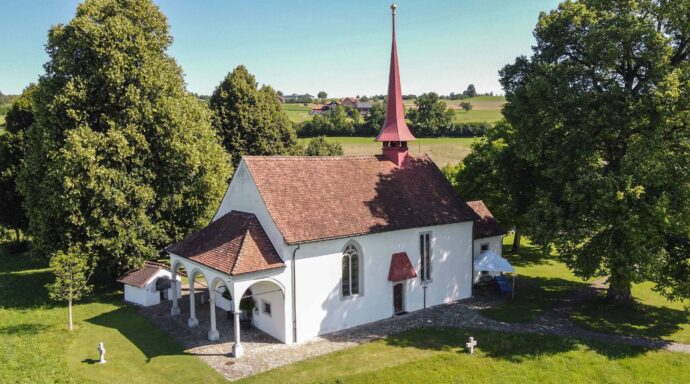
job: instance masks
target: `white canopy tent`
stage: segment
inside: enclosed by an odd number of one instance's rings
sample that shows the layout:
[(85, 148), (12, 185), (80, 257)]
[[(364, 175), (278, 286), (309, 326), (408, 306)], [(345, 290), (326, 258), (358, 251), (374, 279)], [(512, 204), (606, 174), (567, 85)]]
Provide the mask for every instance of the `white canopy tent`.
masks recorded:
[(515, 269), (506, 259), (500, 256), (493, 251), (489, 250), (481, 253), (479, 259), (474, 261), (474, 267), (475, 271), (500, 272), (514, 273)]
[[(474, 261), (474, 270), (478, 272), (482, 272), (484, 271), (494, 273), (512, 273), (512, 287), (508, 286), (508, 284), (505, 280), (501, 281), (498, 281), (502, 292), (509, 292), (513, 297), (515, 290), (515, 268), (504, 258), (497, 254), (493, 251), (489, 250), (481, 253), (479, 258)], [(500, 280), (497, 276), (495, 280)]]

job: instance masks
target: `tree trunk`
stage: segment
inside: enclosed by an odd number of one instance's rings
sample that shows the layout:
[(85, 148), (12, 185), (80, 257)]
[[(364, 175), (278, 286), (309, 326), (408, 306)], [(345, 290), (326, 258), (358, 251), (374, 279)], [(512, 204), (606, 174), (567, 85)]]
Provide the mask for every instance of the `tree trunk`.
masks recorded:
[(619, 305), (626, 306), (630, 306), (634, 304), (634, 300), (631, 291), (631, 282), (629, 278), (619, 275), (612, 274), (608, 280), (609, 286), (606, 297), (609, 302)]
[(19, 229), (15, 229), (15, 234), (16, 242), (19, 242), (20, 240), (20, 233)]
[(72, 301), (70, 298), (68, 301), (68, 307), (69, 319), (68, 330), (71, 331), (73, 330), (73, 325), (72, 306)]
[(516, 227), (514, 237), (514, 239), (511, 252), (515, 252), (513, 253), (519, 252), (520, 248), (521, 238), (521, 232), (520, 227)]

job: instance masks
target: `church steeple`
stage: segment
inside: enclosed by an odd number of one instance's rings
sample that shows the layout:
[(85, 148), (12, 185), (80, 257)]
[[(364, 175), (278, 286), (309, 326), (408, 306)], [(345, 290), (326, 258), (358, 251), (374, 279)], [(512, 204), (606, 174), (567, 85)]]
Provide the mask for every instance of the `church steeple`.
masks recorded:
[(394, 162), (399, 166), (407, 155), (407, 141), (411, 141), (416, 140), (406, 123), (404, 113), (398, 65), (396, 38), (395, 19), (397, 7), (394, 2), (391, 6), (392, 14), (392, 45), (387, 102), (387, 109), (386, 118), (382, 128), (375, 141), (383, 142), (383, 154), (390, 160)]

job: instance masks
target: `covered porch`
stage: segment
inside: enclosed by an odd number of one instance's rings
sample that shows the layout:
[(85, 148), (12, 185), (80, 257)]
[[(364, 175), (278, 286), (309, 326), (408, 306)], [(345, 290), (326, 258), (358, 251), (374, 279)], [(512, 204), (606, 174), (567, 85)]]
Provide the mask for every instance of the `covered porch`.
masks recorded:
[[(242, 331), (253, 326), (283, 343), (290, 343), (292, 339), (291, 317), (292, 313), (286, 299), (286, 287), (288, 279), (284, 264), (255, 216), (249, 213), (232, 211), (211, 223), (207, 227), (166, 249), (170, 256), (172, 292), (174, 293), (170, 299), (170, 316), (184, 318), (189, 329), (206, 328), (206, 338), (212, 342), (218, 341), (223, 334), (232, 333), (232, 355), (237, 358), (243, 356)], [(188, 284), (188, 293), (184, 301), (178, 296), (177, 284)], [(218, 328), (219, 316), (231, 322), (231, 328)], [(207, 303), (208, 312), (203, 314), (197, 309)], [(187, 278), (178, 281), (177, 276), (182, 275)], [(208, 319), (208, 323), (202, 322), (202, 316)]]
[[(171, 256), (172, 284), (182, 285), (181, 289), (172, 289), (173, 294), (169, 301), (164, 304), (169, 316), (175, 317), (176, 322), (181, 322), (189, 328), (191, 337), (204, 337), (211, 342), (225, 342), (232, 341), (232, 355), (237, 358), (244, 354), (243, 338), (248, 335), (250, 340), (255, 341), (282, 343), (286, 342), (289, 329), (285, 316), (287, 312), (284, 287), (280, 282), (266, 273), (250, 276), (244, 276), (240, 279), (227, 275), (177, 256)], [(188, 279), (174, 280), (178, 275), (185, 275)], [(177, 292), (182, 292), (180, 297)]]

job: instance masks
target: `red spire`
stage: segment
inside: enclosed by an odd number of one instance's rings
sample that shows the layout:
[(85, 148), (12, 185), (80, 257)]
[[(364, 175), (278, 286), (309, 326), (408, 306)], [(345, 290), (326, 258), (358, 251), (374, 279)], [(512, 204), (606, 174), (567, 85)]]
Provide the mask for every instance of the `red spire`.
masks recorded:
[(384, 124), (379, 134), (375, 140), (381, 142), (399, 142), (417, 140), (410, 131), (405, 120), (399, 74), (397, 52), (395, 26), (396, 4), (391, 4), (392, 14), (392, 45), (388, 92), (387, 105), (387, 112)]

